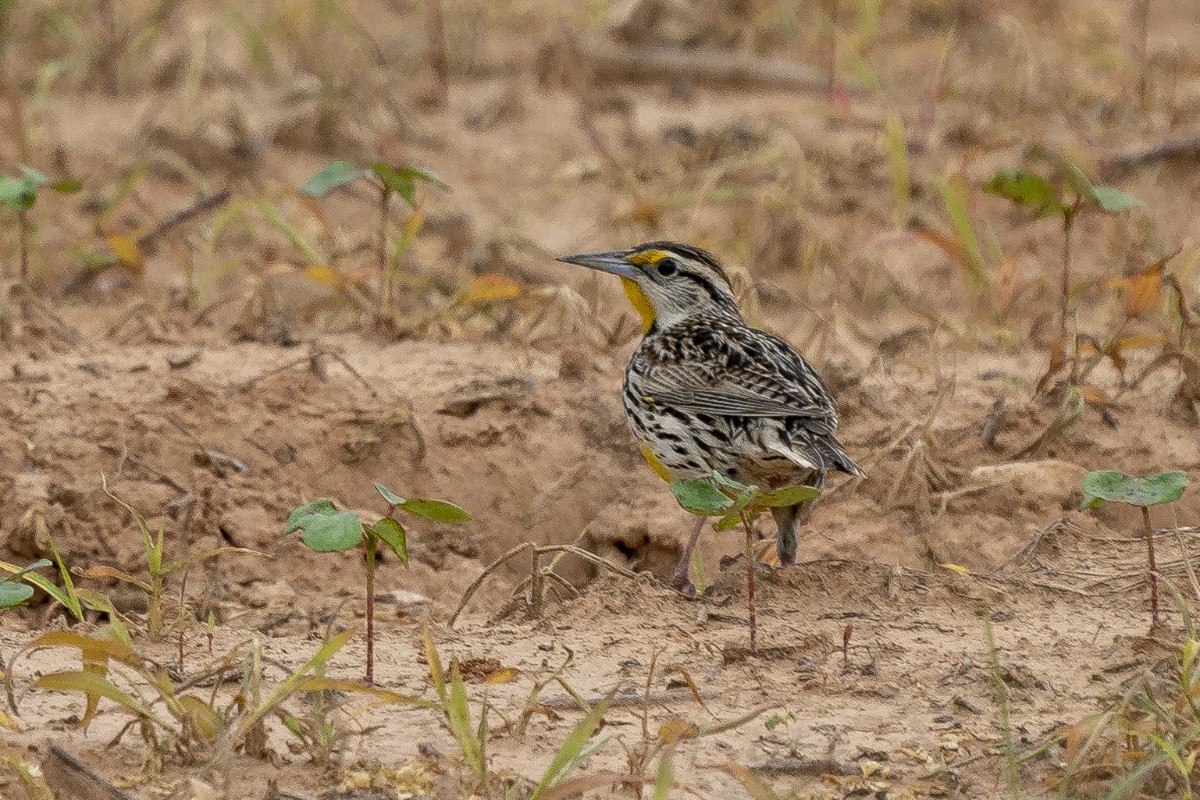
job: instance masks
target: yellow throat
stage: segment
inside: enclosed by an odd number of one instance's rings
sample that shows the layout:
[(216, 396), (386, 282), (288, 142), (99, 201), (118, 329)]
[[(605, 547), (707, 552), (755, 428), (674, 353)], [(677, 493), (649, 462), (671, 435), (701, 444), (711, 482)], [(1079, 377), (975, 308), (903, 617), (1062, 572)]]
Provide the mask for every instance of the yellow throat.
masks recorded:
[(649, 298), (636, 282), (627, 278), (621, 278), (624, 290), (631, 303), (641, 316), (644, 333), (649, 332), (654, 323), (655, 313)]
[[(654, 324), (655, 318), (655, 312), (652, 304), (646, 294), (635, 281), (627, 278), (622, 278), (622, 285), (628, 298), (641, 317), (644, 333), (648, 333)], [(639, 450), (648, 464), (664, 481), (671, 482), (672, 477), (666, 467), (654, 454), (651, 448), (647, 445), (642, 445)], [(655, 263), (668, 255), (660, 251), (650, 251), (639, 256), (637, 260), (631, 259), (634, 263)]]

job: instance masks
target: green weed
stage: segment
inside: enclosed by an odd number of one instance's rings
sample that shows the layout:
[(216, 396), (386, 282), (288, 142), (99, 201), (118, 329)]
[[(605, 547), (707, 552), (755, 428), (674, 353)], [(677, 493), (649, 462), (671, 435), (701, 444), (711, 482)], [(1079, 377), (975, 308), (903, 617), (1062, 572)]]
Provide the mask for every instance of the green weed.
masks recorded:
[(353, 512), (339, 511), (330, 500), (320, 499), (301, 506), (293, 511), (286, 523), (286, 533), (300, 532), (302, 541), (315, 552), (342, 552), (361, 546), (364, 551), (366, 575), (366, 608), (367, 640), (365, 680), (370, 685), (374, 680), (374, 586), (376, 553), (381, 544), (387, 546), (407, 568), (408, 558), (405, 529), (395, 515), (400, 512), (443, 523), (459, 523), (470, 520), (470, 515), (460, 507), (448, 501), (401, 497), (377, 482), (374, 487), (387, 504), (385, 515), (372, 525), (365, 525), (360, 517)]

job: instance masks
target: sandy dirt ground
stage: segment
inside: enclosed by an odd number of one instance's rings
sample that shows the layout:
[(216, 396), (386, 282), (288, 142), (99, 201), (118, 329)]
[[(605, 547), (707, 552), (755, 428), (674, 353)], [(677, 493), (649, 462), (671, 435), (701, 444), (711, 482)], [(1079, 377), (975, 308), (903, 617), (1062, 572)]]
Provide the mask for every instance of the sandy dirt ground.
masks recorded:
[[(1039, 797), (1056, 795), (1068, 757), (1055, 736), (1097, 713), (1146, 674), (1171, 670), (1191, 622), (1165, 588), (1162, 626), (1152, 632), (1140, 512), (1117, 504), (1080, 512), (1080, 480), (1091, 469), (1200, 471), (1200, 368), (1165, 354), (1200, 297), (1200, 185), (1195, 154), (1120, 166), (1122, 156), (1200, 131), (1200, 16), (1189, 2), (1150, 2), (1148, 50), (1140, 60), (1136, 18), (1120, 3), (883, 3), (878, 30), (842, 8), (838, 87), (831, 100), (824, 84), (828, 52), (819, 3), (628, 3), (653, 17), (630, 30), (609, 5), (444, 2), (450, 92), (443, 107), (427, 54), (426, 7), (413, 3), (269, 3), (245, 13), (235, 3), (183, 2), (150, 26), (150, 2), (118, 7), (125, 51), (105, 47), (104, 19), (44, 0), (14, 14), (7, 92), (25, 104), (27, 143), (0, 142), (4, 162), (87, 178), (82, 195), (42, 197), (31, 211), (38, 309), (23, 321), (14, 292), (0, 349), (0, 560), (23, 564), (58, 552), (84, 585), (136, 622), (147, 612), (145, 592), (87, 570), (107, 565), (146, 577), (142, 537), (124, 502), (164, 535), (168, 558), (234, 547), (167, 583), (193, 622), (178, 641), (134, 637), (139, 653), (194, 676), (257, 642), (265, 684), (277, 685), (337, 630), (359, 630), (328, 666), (331, 677), (360, 680), (365, 652), (362, 555), (310, 552), (283, 524), (296, 505), (324, 496), (373, 520), (383, 510), (373, 484), (460, 503), (474, 518), (463, 526), (416, 520), (408, 527), (409, 567), (384, 556), (376, 580), (378, 686), (433, 700), (423, 632), (463, 665), (474, 718), (487, 706), (493, 796), (526, 797), (584, 711), (613, 692), (597, 750), (575, 774), (609, 775), (577, 797), (649, 797), (666, 757), (675, 771), (663, 797)], [(705, 245), (731, 266), (747, 315), (805, 351), (839, 400), (842, 439), (869, 477), (833, 480), (802, 532), (798, 566), (758, 565), (759, 656), (747, 657), (746, 568), (737, 531), (702, 538), (703, 596), (686, 598), (665, 584), (693, 523), (639, 456), (625, 425), (618, 388), (638, 327), (617, 286), (553, 261), (553, 256), (662, 238)], [(0, 617), (0, 655), (11, 668), (18, 732), (0, 728), (0, 797), (40, 797), (19, 776), (59, 744), (132, 797), (374, 797), (470, 797), (471, 775), (441, 714), (345, 697), (333, 762), (318, 764), (275, 717), (261, 746), (217, 760), (147, 748), (121, 709), (106, 699), (85, 732), (81, 694), (30, 689), (37, 677), (80, 664), (68, 649), (21, 650), (45, 631), (95, 632), (103, 614), (78, 624), (44, 595)], [(1075, 329), (1116, 350), (1082, 380), (1083, 411), (1072, 415), (1063, 373), (1042, 381), (1056, 339), (1061, 230), (978, 190), (998, 167), (1021, 165), (1030, 145), (1059, 149), (1148, 204), (1124, 215), (1081, 214), (1073, 235)], [(401, 260), (395, 311), (381, 330), (353, 305), (373, 298), (378, 199), (364, 188), (312, 202), (292, 191), (331, 158), (420, 162), (450, 187), (419, 186), (423, 227)], [(679, 70), (606, 72), (594, 43), (609, 54), (672, 45), (793, 66), (792, 84)], [(520, 587), (529, 559), (512, 559), (485, 579), (453, 627), (449, 617), (484, 566), (523, 542), (578, 545), (636, 574), (627, 578), (567, 554), (538, 614)], [(1162, 582), (1187, 592), (1192, 551), (1200, 553), (1200, 492), (1153, 513)], [(989, 311), (968, 278), (937, 181), (967, 190), (996, 307)], [(1184, 291), (1131, 310), (1132, 276), (1178, 250), (1168, 267)], [(901, 197), (885, 133), (890, 114), (903, 121), (908, 154)], [(1118, 770), (1097, 767), (1071, 781), (1069, 796), (1104, 796)], [(233, 196), (167, 230), (164, 221), (225, 187)], [(66, 19), (81, 25), (73, 50), (54, 37)], [(36, 65), (53, 62), (62, 75), (45, 91)], [(16, 266), (16, 229), (0, 233), (5, 258)], [(397, 200), (390, 225), (399, 232), (413, 212)], [(1005, 741), (1021, 758), (1010, 786)], [(237, 681), (210, 690), (232, 699)], [(121, 246), (143, 236), (136, 258)]]

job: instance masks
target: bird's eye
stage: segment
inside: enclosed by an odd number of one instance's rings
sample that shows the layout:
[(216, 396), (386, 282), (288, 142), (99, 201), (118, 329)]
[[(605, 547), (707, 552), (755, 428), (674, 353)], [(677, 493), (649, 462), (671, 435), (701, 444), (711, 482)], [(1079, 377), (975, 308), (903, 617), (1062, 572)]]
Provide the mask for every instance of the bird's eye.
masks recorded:
[(678, 266), (675, 260), (670, 258), (665, 258), (657, 263), (655, 267), (658, 274), (665, 277), (675, 274), (677, 272)]

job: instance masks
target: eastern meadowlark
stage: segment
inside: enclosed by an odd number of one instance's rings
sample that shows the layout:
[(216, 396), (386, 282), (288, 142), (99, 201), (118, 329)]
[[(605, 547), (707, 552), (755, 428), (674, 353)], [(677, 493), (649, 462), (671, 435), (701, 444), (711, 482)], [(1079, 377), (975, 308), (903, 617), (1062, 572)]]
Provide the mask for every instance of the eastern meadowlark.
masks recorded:
[[(713, 469), (742, 483), (774, 488), (798, 484), (821, 487), (827, 471), (834, 469), (857, 476), (865, 475), (834, 435), (839, 421), (835, 403), (824, 383), (808, 362), (783, 339), (749, 326), (740, 314), (727, 273), (710, 253), (690, 245), (661, 241), (617, 251), (566, 256), (557, 260), (617, 275), (643, 323), (644, 337), (624, 371), (623, 403), (630, 427), (647, 462), (665, 481), (711, 477)], [(795, 506), (772, 509), (777, 528), (777, 552), (781, 565), (794, 564), (797, 550), (797, 526), (807, 515), (806, 502)], [(687, 571), (693, 547), (703, 524), (701, 519), (676, 569), (673, 582), (681, 589), (688, 586)]]

